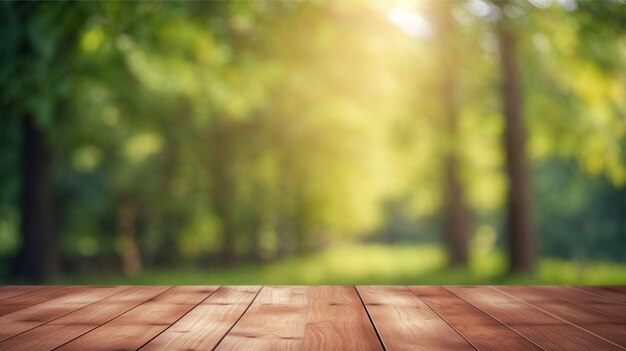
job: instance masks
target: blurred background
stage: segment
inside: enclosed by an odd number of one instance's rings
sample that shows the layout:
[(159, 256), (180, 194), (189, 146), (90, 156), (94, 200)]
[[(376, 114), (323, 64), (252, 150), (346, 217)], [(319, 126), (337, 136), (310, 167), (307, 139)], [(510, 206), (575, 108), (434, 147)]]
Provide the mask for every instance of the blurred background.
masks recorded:
[(204, 284), (462, 284), (479, 283), (626, 284), (626, 3), (619, 1), (532, 0), (528, 1), (348, 1), (118, 2), (0, 2), (0, 283), (120, 284), (125, 283)]

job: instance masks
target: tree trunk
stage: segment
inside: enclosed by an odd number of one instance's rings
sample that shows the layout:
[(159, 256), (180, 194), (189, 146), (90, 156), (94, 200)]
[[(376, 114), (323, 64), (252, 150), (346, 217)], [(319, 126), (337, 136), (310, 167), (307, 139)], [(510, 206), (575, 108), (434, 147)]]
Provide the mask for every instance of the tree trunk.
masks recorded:
[(459, 179), (455, 155), (449, 155), (446, 161), (445, 172), (445, 189), (444, 193), (446, 198), (445, 211), (445, 220), (444, 227), (449, 256), (449, 264), (453, 266), (466, 266), (468, 261), (469, 224), (470, 216), (469, 211), (464, 202), (463, 193), (463, 186)]
[(215, 212), (220, 221), (221, 242), (220, 259), (221, 263), (227, 266), (233, 264), (235, 257), (235, 236), (233, 218), (234, 187), (231, 170), (231, 162), (233, 162), (233, 152), (231, 142), (235, 132), (235, 126), (229, 121), (218, 121), (214, 123), (210, 136), (211, 145), (210, 148), (212, 153), (210, 161), (210, 167), (213, 178), (213, 182), (211, 187), (212, 193), (210, 194), (214, 199)]
[(178, 235), (185, 220), (189, 218), (189, 214), (179, 215), (180, 201), (176, 193), (176, 180), (185, 161), (181, 159), (181, 150), (183, 145), (189, 141), (189, 137), (194, 137), (191, 130), (186, 129), (190, 122), (191, 108), (186, 100), (182, 99), (177, 102), (172, 110), (166, 112), (160, 119), (164, 137), (165, 145), (163, 149), (163, 159), (161, 185), (163, 191), (161, 195), (167, 205), (156, 205), (157, 221), (160, 225), (159, 229), (163, 239), (162, 244), (157, 253), (157, 260), (161, 265), (168, 266), (176, 265), (181, 259), (180, 250), (178, 244)]
[[(225, 266), (230, 266), (234, 263), (235, 257), (234, 236), (234, 232), (231, 227), (230, 221), (231, 220), (227, 219), (222, 222), (222, 231), (221, 229), (222, 237), (220, 257), (221, 263)], [(218, 211), (218, 215), (221, 213)]]
[(49, 280), (57, 268), (56, 241), (54, 237), (52, 218), (53, 204), (52, 175), (52, 152), (43, 132), (36, 124), (34, 118), (25, 115), (22, 120), (23, 146), (22, 192), (21, 207), (21, 221), (20, 228), (22, 243), (16, 262), (15, 273), (18, 278), (33, 283), (41, 283)]
[(465, 203), (463, 185), (459, 176), (458, 163), (459, 157), (458, 138), (458, 129), (457, 125), (459, 105), (457, 100), (458, 80), (458, 64), (456, 60), (458, 54), (456, 44), (458, 31), (451, 12), (451, 2), (439, 2), (437, 6), (437, 16), (439, 27), (439, 57), (441, 79), (439, 92), (445, 131), (443, 195), (444, 193), (444, 235), (449, 255), (449, 264), (455, 266), (466, 266), (468, 259), (468, 243), (470, 235), (470, 212)]
[(162, 237), (162, 244), (157, 253), (157, 260), (159, 264), (166, 266), (171, 266), (180, 261), (177, 237), (176, 233), (180, 232), (179, 217), (176, 212), (176, 202), (179, 200), (175, 198), (174, 184), (177, 170), (177, 156), (178, 146), (176, 142), (171, 140), (172, 136), (166, 136), (166, 145), (164, 149), (164, 161), (161, 181), (162, 197), (166, 202), (155, 208), (156, 215), (155, 219), (159, 226), (157, 229), (160, 233)]
[(136, 219), (137, 207), (134, 201), (128, 198), (123, 198), (118, 209), (118, 227), (122, 264), (122, 268), (125, 275), (132, 276), (138, 274), (142, 268), (142, 264), (141, 259), (135, 238)]
[(516, 47), (515, 38), (510, 28), (501, 23), (498, 28), (503, 82), (503, 104), (505, 121), (504, 142), (506, 157), (506, 170), (509, 180), (507, 218), (509, 261), (509, 268), (511, 272), (531, 272), (535, 265), (535, 230), (532, 212), (531, 186), (525, 150), (526, 135), (522, 114), (521, 91), (516, 60)]

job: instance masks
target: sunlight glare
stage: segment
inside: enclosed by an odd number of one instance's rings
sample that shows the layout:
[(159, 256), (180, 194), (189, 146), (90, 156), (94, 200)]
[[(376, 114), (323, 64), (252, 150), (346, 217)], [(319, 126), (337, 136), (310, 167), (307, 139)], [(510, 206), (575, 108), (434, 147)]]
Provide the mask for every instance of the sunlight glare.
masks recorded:
[(432, 37), (433, 33), (431, 25), (428, 21), (421, 16), (413, 12), (404, 9), (398, 6), (397, 6), (389, 11), (388, 16), (389, 20), (398, 26), (406, 33), (411, 36), (424, 39), (428, 39)]
[(547, 8), (551, 6), (552, 4), (552, 0), (529, 0), (530, 3), (534, 6), (538, 8)]
[(558, 3), (567, 11), (573, 11), (577, 9), (577, 4), (576, 0), (557, 0)]
[(500, 19), (502, 15), (501, 11), (498, 7), (487, 2), (482, 0), (471, 0), (466, 4), (466, 8), (471, 14), (475, 16), (483, 19), (489, 22), (496, 21)]

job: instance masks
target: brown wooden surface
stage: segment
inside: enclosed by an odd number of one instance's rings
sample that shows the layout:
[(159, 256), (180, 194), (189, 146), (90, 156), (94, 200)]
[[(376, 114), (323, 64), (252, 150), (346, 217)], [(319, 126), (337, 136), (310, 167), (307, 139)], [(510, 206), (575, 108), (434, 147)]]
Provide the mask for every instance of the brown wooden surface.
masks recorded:
[(120, 292), (59, 318), (37, 328), (32, 329), (3, 342), (0, 350), (51, 350), (67, 343), (132, 309), (168, 289), (170, 287), (149, 286), (151, 287), (128, 287)]
[(409, 289), (427, 304), (443, 319), (476, 348), (480, 350), (540, 350), (540, 348), (522, 336), (518, 334), (492, 317), (471, 304), (455, 295), (443, 287), (419, 286), (413, 286)]
[(402, 286), (382, 286), (370, 287), (358, 287), (359, 292), (376, 328), (377, 329), (386, 348), (396, 350), (413, 350), (417, 349), (430, 350), (474, 350), (471, 345), (445, 321), (440, 318), (428, 305), (406, 287)]
[(234, 286), (232, 287), (221, 287), (208, 298), (164, 332), (144, 346), (141, 350), (212, 350), (246, 310), (259, 292), (260, 287), (248, 287)]
[(59, 350), (118, 350), (137, 349), (164, 331), (213, 293), (217, 287), (191, 286), (181, 286), (172, 288), (147, 301), (136, 308), (129, 311), (100, 326), (59, 348)]
[[(530, 287), (498, 287), (497, 290), (526, 303), (547, 313), (574, 325), (584, 329), (623, 347), (626, 347), (626, 323), (615, 323), (615, 318), (580, 305), (560, 299), (558, 294), (545, 294)], [(620, 316), (626, 316), (625, 313)]]
[(299, 350), (626, 350), (626, 291), (625, 287), (509, 286), (184, 286), (99, 286), (69, 287), (1, 286), (0, 291), (0, 350)]
[(34, 305), (0, 317), (0, 341), (5, 340), (11, 337), (29, 330), (65, 315), (106, 297), (120, 291), (123, 288), (109, 287), (104, 287), (90, 288), (86, 287), (75, 291), (69, 294)]
[(80, 289), (80, 287), (33, 287), (28, 291), (20, 291), (20, 292), (1, 301), (0, 302), (0, 316), (6, 315), (34, 305), (54, 299)]
[(623, 348), (606, 340), (587, 330), (541, 310), (516, 298), (489, 287), (451, 287), (447, 288), (456, 295), (477, 307), (517, 333), (524, 336), (529, 340), (540, 347), (547, 350), (623, 350)]
[(248, 311), (227, 335), (219, 345), (218, 350), (249, 350), (269, 349), (292, 350), (326, 350), (330, 349), (343, 350), (381, 350), (382, 348), (370, 321), (354, 287), (350, 286), (321, 286), (299, 287), (267, 286), (262, 289), (257, 298)]

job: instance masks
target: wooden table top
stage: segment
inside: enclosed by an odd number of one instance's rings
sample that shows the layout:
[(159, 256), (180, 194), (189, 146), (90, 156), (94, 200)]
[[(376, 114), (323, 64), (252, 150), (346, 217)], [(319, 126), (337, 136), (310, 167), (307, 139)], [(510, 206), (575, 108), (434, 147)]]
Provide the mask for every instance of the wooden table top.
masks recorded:
[(0, 350), (265, 350), (575, 350), (626, 350), (626, 286), (585, 287), (553, 286), (222, 286), (1, 286), (0, 291)]

